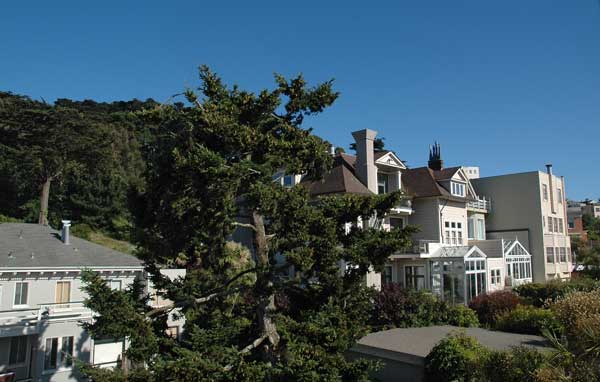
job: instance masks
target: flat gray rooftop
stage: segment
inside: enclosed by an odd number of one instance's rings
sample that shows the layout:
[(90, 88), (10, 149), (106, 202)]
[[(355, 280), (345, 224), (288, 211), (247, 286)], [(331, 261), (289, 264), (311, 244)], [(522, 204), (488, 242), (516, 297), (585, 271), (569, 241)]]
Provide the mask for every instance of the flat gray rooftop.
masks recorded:
[(539, 336), (492, 331), (479, 328), (460, 328), (452, 326), (430, 326), (432, 327), (410, 328), (402, 328), (372, 333), (364, 337), (358, 342), (359, 348), (365, 346), (417, 357), (426, 357), (435, 345), (453, 331), (462, 330), (470, 337), (474, 338), (482, 345), (493, 350), (506, 350), (516, 346), (525, 346), (535, 348), (539, 350), (548, 350), (550, 346), (549, 342), (544, 338)]

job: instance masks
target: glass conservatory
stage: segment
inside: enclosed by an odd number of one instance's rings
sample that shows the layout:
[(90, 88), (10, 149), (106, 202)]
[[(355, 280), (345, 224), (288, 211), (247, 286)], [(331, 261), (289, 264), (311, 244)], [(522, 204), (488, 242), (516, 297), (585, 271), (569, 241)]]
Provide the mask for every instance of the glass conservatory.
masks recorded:
[(462, 246), (458, 247), (442, 247), (433, 255), (429, 262), (430, 268), (430, 283), (432, 292), (436, 294), (446, 301), (451, 304), (465, 304), (478, 295), (486, 292), (487, 268), (486, 255), (475, 246)]
[(524, 248), (520, 242), (515, 240), (516, 241), (508, 241), (503, 243), (504, 247), (504, 258), (506, 265), (506, 274), (511, 286), (516, 286), (532, 281), (531, 256), (528, 251)]

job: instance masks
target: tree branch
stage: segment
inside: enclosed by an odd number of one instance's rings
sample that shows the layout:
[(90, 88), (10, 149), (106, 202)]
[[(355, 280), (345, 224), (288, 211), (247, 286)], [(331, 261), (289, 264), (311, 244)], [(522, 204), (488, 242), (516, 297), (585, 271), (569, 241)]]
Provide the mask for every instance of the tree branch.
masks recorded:
[[(256, 339), (251, 343), (241, 350), (239, 351), (239, 355), (243, 355), (248, 353), (257, 347), (261, 344), (268, 338), (267, 334), (263, 334), (262, 336)], [(233, 367), (233, 365), (228, 365), (224, 367), (224, 371), (230, 371)]]
[(246, 223), (234, 222), (233, 225), (235, 226), (247, 228), (251, 229), (256, 232), (257, 230), (256, 226), (252, 225), (254, 224)]
[(224, 296), (240, 291), (242, 287), (232, 289), (213, 293), (203, 297), (198, 298), (192, 301), (184, 301), (176, 303), (172, 303), (167, 305), (155, 308), (150, 311), (146, 313), (146, 317), (148, 318), (160, 313), (167, 312), (176, 308), (205, 303), (215, 298), (220, 296)]

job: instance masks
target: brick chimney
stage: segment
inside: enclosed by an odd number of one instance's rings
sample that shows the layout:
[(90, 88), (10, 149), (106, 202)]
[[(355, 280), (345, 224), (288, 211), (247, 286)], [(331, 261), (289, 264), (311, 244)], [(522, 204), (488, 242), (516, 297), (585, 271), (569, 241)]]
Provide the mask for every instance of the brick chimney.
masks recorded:
[(352, 133), (356, 143), (356, 150), (357, 158), (355, 166), (357, 175), (361, 182), (365, 184), (369, 190), (376, 194), (378, 193), (377, 180), (377, 167), (375, 166), (374, 153), (374, 141), (377, 135), (377, 132), (369, 129), (363, 129)]
[(440, 171), (443, 167), (443, 161), (441, 158), (441, 146), (436, 141), (433, 146), (432, 144), (430, 147), (428, 166), (431, 170)]

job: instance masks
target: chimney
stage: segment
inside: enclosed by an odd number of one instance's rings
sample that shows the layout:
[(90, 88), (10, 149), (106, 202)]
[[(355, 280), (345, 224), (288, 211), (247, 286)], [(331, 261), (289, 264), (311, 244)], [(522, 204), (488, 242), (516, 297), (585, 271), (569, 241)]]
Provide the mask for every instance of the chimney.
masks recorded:
[(69, 245), (70, 243), (70, 233), (69, 228), (71, 225), (71, 221), (67, 220), (62, 220), (62, 224), (63, 224), (62, 228), (61, 237), (62, 240), (65, 245)]
[(430, 147), (428, 166), (431, 170), (440, 171), (443, 167), (443, 161), (441, 158), (441, 146), (436, 141), (433, 146), (432, 144)]
[(552, 213), (556, 213), (555, 209), (554, 198), (553, 176), (552, 168), (552, 164), (546, 164), (547, 172), (549, 180), (549, 196), (551, 207), (551, 211)]
[(333, 156), (335, 156), (336, 152), (336, 147), (333, 145), (331, 145), (330, 148), (330, 154)]
[(369, 129), (363, 129), (352, 133), (356, 143), (356, 148), (357, 158), (355, 167), (357, 176), (367, 187), (371, 191), (376, 194), (378, 193), (377, 180), (377, 169), (374, 162), (374, 142), (377, 132)]

